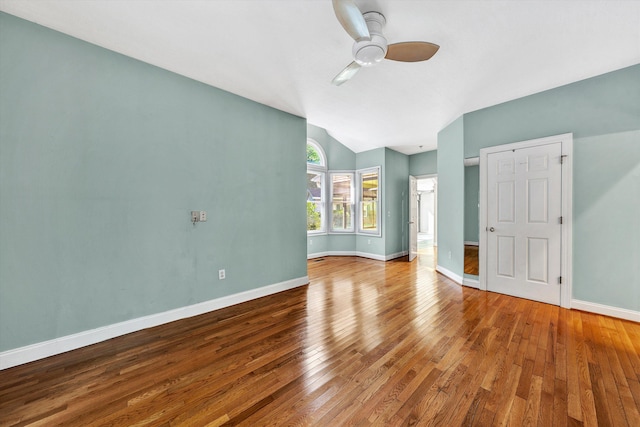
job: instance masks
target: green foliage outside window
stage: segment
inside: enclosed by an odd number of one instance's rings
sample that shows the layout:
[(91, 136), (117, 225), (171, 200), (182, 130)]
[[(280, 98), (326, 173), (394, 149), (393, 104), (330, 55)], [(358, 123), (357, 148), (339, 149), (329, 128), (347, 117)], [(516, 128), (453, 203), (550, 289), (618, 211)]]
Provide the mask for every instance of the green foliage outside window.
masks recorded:
[(307, 144), (307, 163), (309, 163), (319, 165), (321, 164), (321, 159), (319, 154), (313, 146), (309, 144)]
[(320, 214), (317, 210), (316, 203), (307, 201), (307, 230), (319, 230), (321, 227), (321, 218)]

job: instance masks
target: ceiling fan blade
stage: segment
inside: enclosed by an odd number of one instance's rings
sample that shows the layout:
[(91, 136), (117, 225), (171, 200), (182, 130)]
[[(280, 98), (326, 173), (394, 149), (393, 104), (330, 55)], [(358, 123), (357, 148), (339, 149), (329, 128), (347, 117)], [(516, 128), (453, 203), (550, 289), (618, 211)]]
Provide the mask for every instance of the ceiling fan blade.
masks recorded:
[(409, 62), (415, 62), (428, 60), (438, 51), (439, 47), (438, 45), (426, 42), (402, 42), (388, 45), (388, 49), (385, 58), (396, 61)]
[(345, 68), (332, 80), (332, 84), (339, 86), (349, 80), (359, 71), (361, 67), (358, 63), (354, 61)]
[(370, 40), (370, 34), (364, 18), (360, 10), (352, 0), (333, 0), (333, 7), (337, 18), (341, 25), (352, 38), (357, 41), (366, 40)]

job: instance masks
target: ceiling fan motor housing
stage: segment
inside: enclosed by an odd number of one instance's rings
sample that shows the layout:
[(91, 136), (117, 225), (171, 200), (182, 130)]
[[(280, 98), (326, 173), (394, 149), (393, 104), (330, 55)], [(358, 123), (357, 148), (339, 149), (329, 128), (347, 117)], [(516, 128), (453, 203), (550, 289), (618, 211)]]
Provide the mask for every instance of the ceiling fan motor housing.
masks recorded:
[(352, 51), (354, 59), (360, 66), (370, 66), (384, 59), (387, 52), (387, 40), (382, 34), (382, 29), (386, 22), (385, 16), (378, 12), (365, 12), (363, 16), (368, 27), (371, 38), (370, 40), (364, 40), (356, 41), (353, 46)]

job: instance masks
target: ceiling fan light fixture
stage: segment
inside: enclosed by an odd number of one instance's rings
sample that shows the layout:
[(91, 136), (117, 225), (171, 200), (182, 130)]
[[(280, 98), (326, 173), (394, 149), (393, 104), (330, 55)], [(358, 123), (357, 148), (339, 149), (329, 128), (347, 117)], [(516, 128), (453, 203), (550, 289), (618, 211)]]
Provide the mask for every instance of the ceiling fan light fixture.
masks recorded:
[(347, 33), (355, 40), (352, 49), (354, 61), (339, 73), (331, 82), (335, 85), (340, 85), (352, 78), (361, 67), (368, 67), (378, 63), (385, 59), (403, 62), (416, 62), (428, 60), (437, 52), (440, 46), (427, 42), (400, 42), (389, 45), (382, 32), (386, 22), (386, 18), (380, 12), (370, 11), (361, 14), (359, 9), (353, 0), (333, 0), (333, 8), (338, 20)]
[(385, 57), (387, 52), (387, 40), (382, 34), (382, 30), (386, 22), (386, 18), (379, 12), (371, 11), (373, 12), (367, 12), (362, 15), (370, 34), (370, 40), (360, 40), (355, 42), (352, 49), (353, 59), (360, 65), (366, 67), (382, 61)]
[(370, 66), (381, 61), (385, 58), (387, 51), (387, 42), (385, 38), (379, 35), (372, 34), (371, 40), (366, 41), (355, 42), (352, 49), (353, 56), (355, 61), (362, 66)]

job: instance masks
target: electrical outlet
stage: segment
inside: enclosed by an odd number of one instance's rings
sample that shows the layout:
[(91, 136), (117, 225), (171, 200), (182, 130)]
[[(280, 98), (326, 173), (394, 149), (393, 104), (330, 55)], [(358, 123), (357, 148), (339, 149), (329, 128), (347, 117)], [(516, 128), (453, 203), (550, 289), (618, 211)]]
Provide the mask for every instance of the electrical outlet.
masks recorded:
[(448, 253), (448, 258), (451, 259), (452, 255), (450, 250)]
[(225, 269), (220, 269), (218, 273), (219, 273), (219, 280), (224, 280), (226, 277)]
[(312, 245), (313, 243), (312, 239), (309, 239), (309, 245)]
[(203, 222), (207, 221), (207, 215), (206, 211), (191, 211), (191, 222), (195, 224), (197, 222)]
[(371, 244), (371, 239), (368, 239), (367, 244)]

